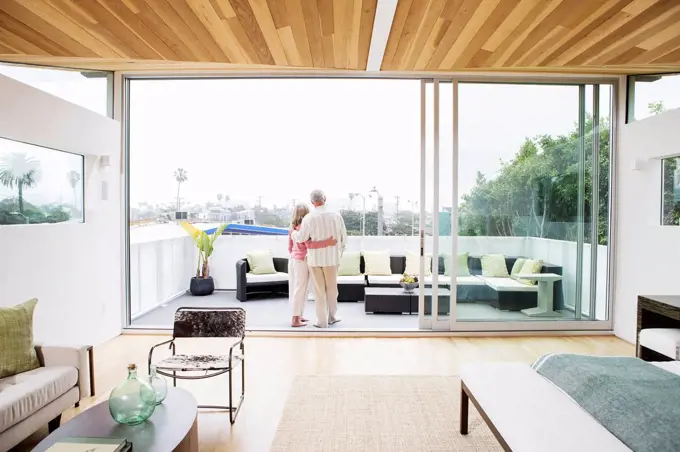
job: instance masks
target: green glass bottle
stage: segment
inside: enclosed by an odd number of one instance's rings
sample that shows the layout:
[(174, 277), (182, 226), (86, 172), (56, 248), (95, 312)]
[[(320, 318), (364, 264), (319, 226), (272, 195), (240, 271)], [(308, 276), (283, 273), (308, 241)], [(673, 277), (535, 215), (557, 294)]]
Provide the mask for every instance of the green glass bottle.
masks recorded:
[(156, 399), (156, 405), (160, 405), (167, 396), (168, 388), (167, 381), (162, 377), (157, 375), (157, 370), (155, 365), (151, 365), (150, 368), (149, 383), (155, 391)]
[(156, 402), (156, 395), (154, 390), (148, 382), (137, 377), (137, 368), (135, 364), (128, 365), (128, 376), (126, 380), (112, 390), (109, 399), (109, 406), (110, 412), (114, 420), (120, 424), (135, 425), (139, 424), (149, 419), (155, 410)]

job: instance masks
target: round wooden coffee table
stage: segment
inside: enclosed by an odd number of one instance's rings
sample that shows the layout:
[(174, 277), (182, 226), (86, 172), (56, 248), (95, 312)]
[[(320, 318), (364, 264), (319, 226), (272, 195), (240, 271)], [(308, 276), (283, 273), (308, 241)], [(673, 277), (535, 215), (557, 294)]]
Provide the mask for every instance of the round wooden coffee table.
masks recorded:
[(100, 403), (85, 411), (65, 423), (42, 441), (32, 450), (40, 452), (45, 451), (57, 441), (67, 437), (102, 437), (125, 438), (132, 443), (134, 451), (157, 452), (194, 452), (198, 451), (197, 418), (197, 403), (194, 397), (188, 392), (182, 389), (170, 387), (166, 398), (162, 404), (158, 405), (150, 419), (144, 423), (134, 426), (121, 425), (115, 422), (110, 414), (107, 401)]

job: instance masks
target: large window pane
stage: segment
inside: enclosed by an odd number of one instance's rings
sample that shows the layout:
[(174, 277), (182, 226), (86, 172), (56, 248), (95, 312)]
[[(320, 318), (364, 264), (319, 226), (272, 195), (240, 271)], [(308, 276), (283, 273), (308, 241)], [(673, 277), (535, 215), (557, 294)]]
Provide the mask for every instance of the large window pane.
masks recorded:
[[(329, 208), (342, 213), (349, 237), (347, 251), (378, 251), (393, 257), (390, 275), (372, 275), (374, 284), (397, 287), (402, 274), (418, 268), (420, 109), (420, 80), (317, 79), (186, 79), (182, 80), (131, 80), (129, 114), (130, 279), (132, 324), (170, 326), (175, 306), (196, 301), (185, 293), (196, 270), (197, 258), (194, 244), (175, 218), (185, 218), (196, 226), (208, 230), (223, 222), (231, 225), (216, 242), (209, 269), (217, 289), (210, 302), (247, 308), (249, 327), (284, 329), (291, 323), (288, 298), (278, 293), (252, 294), (253, 302), (241, 303), (236, 297), (240, 282), (236, 266), (250, 251), (271, 250), (274, 258), (288, 259), (287, 230), (295, 204), (308, 204), (311, 189), (324, 189)], [(400, 329), (417, 327), (417, 315), (409, 315), (410, 304), (407, 300), (399, 314), (375, 313), (363, 305), (363, 275), (345, 275), (340, 287), (340, 315), (344, 321), (337, 328), (356, 329)], [(314, 306), (310, 303), (305, 313), (308, 318), (314, 320)], [(358, 290), (348, 290), (351, 279), (359, 282)], [(400, 310), (398, 305), (382, 305), (382, 310)]]
[[(608, 211), (609, 119), (600, 119), (595, 132), (593, 114), (595, 102), (593, 86), (521, 85), (460, 83), (459, 92), (459, 232), (458, 253), (468, 253), (468, 269), (459, 269), (457, 296), (457, 319), (464, 320), (526, 321), (574, 319), (576, 309), (589, 318), (592, 294), (604, 288), (603, 306), (606, 306), (607, 258), (606, 246)], [(593, 198), (593, 138), (597, 131), (600, 167), (607, 170), (598, 172), (600, 209), (594, 209), (603, 225), (599, 227), (596, 240), (600, 241), (596, 261), (590, 245), (593, 219), (591, 206)], [(593, 261), (598, 269), (591, 273)], [(609, 104), (604, 107), (609, 116)]]
[(628, 77), (628, 122), (642, 119), (659, 114), (666, 110), (680, 107), (680, 74), (659, 74), (657, 75), (637, 75)]
[(83, 222), (83, 181), (84, 177), (83, 156), (7, 139), (0, 137), (0, 225), (23, 225), (43, 223)]
[(106, 116), (110, 116), (111, 112), (109, 100), (111, 73), (90, 71), (61, 70), (38, 67), (23, 66), (0, 63), (0, 74), (7, 76), (63, 99)]

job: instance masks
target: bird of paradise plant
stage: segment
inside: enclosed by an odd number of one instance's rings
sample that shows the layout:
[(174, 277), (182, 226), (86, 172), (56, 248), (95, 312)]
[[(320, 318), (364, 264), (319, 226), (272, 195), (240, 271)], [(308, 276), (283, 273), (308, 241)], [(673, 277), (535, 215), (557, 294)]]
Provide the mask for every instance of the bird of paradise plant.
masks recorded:
[(198, 262), (196, 274), (196, 278), (205, 279), (209, 278), (209, 269), (208, 264), (209, 258), (213, 252), (215, 242), (222, 234), (227, 225), (223, 224), (217, 227), (213, 234), (208, 235), (205, 231), (198, 229), (191, 224), (185, 221), (180, 224), (187, 231), (194, 241), (199, 251), (198, 256)]

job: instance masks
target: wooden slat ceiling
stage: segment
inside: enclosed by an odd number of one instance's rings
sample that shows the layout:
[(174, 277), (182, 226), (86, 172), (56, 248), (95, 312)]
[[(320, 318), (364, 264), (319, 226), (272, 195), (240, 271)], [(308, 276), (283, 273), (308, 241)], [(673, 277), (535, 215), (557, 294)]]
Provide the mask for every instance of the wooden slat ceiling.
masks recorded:
[(629, 68), (636, 70), (647, 65), (660, 68), (680, 67), (680, 0), (399, 0), (382, 66), (383, 70), (448, 71), (452, 70), (493, 68), (497, 69), (598, 67)]
[[(367, 60), (377, 0), (0, 0), (0, 60), (23, 60), (15, 56), (53, 57), (78, 57), (92, 61), (103, 59), (132, 62), (155, 61), (196, 62), (248, 65), (288, 66), (314, 68), (365, 69)], [(30, 62), (32, 58), (24, 57), (23, 62)]]
[[(5, 61), (99, 70), (156, 70), (160, 71), (240, 69), (366, 69), (378, 0), (0, 0), (0, 61)], [(382, 62), (382, 71), (518, 71), (608, 73), (644, 73), (680, 70), (680, 0), (399, 0)]]

